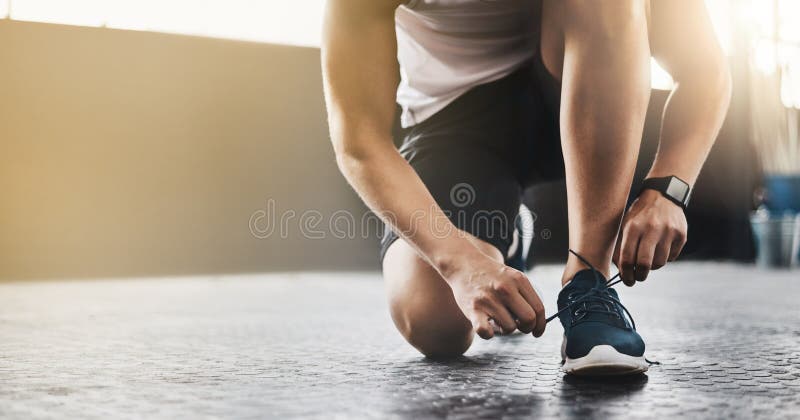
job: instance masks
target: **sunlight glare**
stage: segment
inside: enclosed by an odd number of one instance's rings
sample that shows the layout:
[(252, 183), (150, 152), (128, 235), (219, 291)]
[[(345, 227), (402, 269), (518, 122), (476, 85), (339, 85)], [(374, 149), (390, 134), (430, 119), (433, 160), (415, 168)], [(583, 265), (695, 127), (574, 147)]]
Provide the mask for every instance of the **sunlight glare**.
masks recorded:
[(162, 32), (308, 46), (318, 46), (320, 41), (322, 15), (324, 0), (301, 0), (288, 2), (284, 0), (74, 0), (67, 2), (60, 0), (13, 0), (12, 19), (85, 26), (103, 26), (112, 28)]
[(669, 73), (660, 66), (655, 59), (651, 58), (651, 88), (659, 90), (671, 90), (674, 84), (673, 80)]

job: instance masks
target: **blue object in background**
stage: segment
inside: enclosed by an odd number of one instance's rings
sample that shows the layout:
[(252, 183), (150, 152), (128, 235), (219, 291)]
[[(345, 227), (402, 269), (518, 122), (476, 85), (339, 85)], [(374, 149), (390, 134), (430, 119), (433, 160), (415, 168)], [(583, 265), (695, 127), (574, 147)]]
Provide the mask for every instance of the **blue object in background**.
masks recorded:
[[(765, 195), (763, 204), (772, 216), (783, 216), (787, 214), (796, 214), (800, 213), (800, 175), (764, 175), (764, 182)], [(800, 259), (800, 251), (797, 251), (795, 257)]]
[(776, 215), (782, 215), (786, 213), (800, 213), (800, 175), (765, 175), (764, 182), (765, 193), (764, 204), (771, 214)]

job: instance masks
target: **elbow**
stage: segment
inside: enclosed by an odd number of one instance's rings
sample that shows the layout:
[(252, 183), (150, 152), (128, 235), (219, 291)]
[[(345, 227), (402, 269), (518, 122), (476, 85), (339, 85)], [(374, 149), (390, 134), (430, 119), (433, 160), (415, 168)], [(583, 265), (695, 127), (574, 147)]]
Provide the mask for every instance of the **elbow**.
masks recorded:
[(336, 163), (339, 170), (346, 178), (352, 168), (365, 160), (366, 160), (366, 152), (361, 147), (349, 145), (342, 141), (333, 140)]
[(700, 82), (708, 92), (709, 96), (714, 99), (719, 105), (720, 109), (727, 111), (732, 95), (732, 76), (729, 67), (724, 61), (716, 65), (702, 77)]
[(392, 151), (397, 153), (391, 135), (391, 124), (375, 123), (368, 119), (349, 121), (343, 118), (329, 118), (329, 124), (331, 139), (337, 165), (340, 171), (348, 178), (354, 171), (369, 165), (385, 156)]
[(348, 175), (352, 170), (354, 168), (361, 165), (367, 159), (364, 152), (351, 147), (345, 147), (343, 148), (335, 148), (337, 149), (335, 153), (336, 163), (339, 170), (344, 176), (349, 178)]
[(336, 162), (340, 171), (345, 177), (349, 179), (350, 175), (360, 169), (371, 165), (381, 157), (385, 153), (379, 142), (370, 142), (343, 140), (338, 140), (334, 139), (334, 146)]
[(712, 102), (716, 102), (720, 108), (726, 110), (730, 102), (733, 88), (732, 75), (725, 58), (721, 58), (710, 65), (707, 63), (703, 66), (689, 66), (677, 72), (674, 76), (674, 80), (677, 86), (684, 86), (688, 89), (704, 93), (704, 96)]
[(368, 147), (358, 140), (359, 136), (351, 130), (347, 130), (345, 125), (333, 118), (329, 123), (332, 144), (337, 165), (340, 171), (346, 176), (349, 168), (368, 159), (369, 152)]

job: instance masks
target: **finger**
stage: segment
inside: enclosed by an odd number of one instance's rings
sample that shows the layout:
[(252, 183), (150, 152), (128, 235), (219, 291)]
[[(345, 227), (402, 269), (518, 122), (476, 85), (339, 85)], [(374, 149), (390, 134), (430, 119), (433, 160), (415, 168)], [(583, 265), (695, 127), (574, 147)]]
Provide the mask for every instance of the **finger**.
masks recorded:
[(494, 320), (490, 318), (489, 322), (493, 329), (493, 332), (495, 336), (504, 334), (503, 330)]
[(504, 334), (508, 334), (516, 330), (517, 324), (510, 312), (502, 304), (493, 302), (489, 307), (488, 314), (501, 329)]
[(620, 263), (619, 267), (620, 271), (620, 276), (625, 284), (628, 286), (633, 286), (636, 281), (634, 275), (634, 268), (637, 256), (637, 250), (640, 239), (640, 232), (637, 226), (629, 224), (626, 227), (623, 232), (623, 237), (621, 242), (620, 255)]
[(645, 280), (649, 274), (653, 263), (654, 254), (659, 241), (659, 234), (652, 231), (642, 237), (637, 250), (635, 268), (634, 272), (636, 281), (640, 282)]
[(520, 293), (511, 296), (508, 300), (507, 306), (512, 315), (516, 320), (517, 327), (521, 332), (528, 333), (532, 332), (536, 324), (536, 314), (532, 308)]
[(671, 249), (669, 255), (669, 261), (675, 261), (681, 253), (684, 246), (686, 242), (686, 236), (683, 234), (679, 234), (673, 241), (671, 244)]
[(489, 320), (489, 316), (484, 313), (476, 313), (472, 321), (473, 327), (477, 335), (486, 340), (491, 339), (494, 335), (494, 330)]
[(530, 307), (533, 309), (535, 316), (535, 325), (532, 331), (535, 337), (540, 337), (544, 332), (546, 325), (546, 321), (545, 310), (542, 302), (529, 280), (526, 278), (519, 280), (519, 291), (522, 296)]
[(657, 270), (666, 265), (671, 249), (672, 237), (667, 237), (661, 239), (656, 246), (652, 262), (652, 270)]

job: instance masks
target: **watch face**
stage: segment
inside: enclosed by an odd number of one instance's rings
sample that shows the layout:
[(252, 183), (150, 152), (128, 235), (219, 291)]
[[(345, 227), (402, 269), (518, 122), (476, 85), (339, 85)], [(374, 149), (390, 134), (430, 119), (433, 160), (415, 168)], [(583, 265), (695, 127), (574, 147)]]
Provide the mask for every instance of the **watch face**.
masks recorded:
[(688, 184), (675, 177), (671, 177), (665, 193), (686, 204), (688, 198), (689, 188)]

